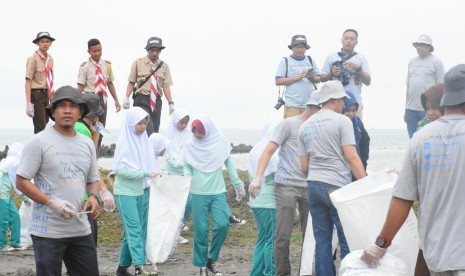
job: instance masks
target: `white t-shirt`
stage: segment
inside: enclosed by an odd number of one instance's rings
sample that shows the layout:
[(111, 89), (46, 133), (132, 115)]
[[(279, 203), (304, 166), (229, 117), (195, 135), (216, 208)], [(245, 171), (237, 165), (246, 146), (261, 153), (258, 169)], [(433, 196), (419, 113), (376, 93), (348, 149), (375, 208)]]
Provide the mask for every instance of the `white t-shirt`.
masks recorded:
[(322, 109), (313, 115), (300, 127), (299, 134), (299, 156), (305, 157), (309, 157), (309, 171), (307, 179), (313, 181), (317, 181), (341, 187), (352, 182), (351, 170), (343, 152), (343, 146), (350, 145), (355, 145), (355, 139), (352, 121), (346, 116), (328, 109)]
[(416, 132), (410, 141), (402, 168), (393, 191), (393, 196), (407, 200), (419, 200), (420, 205), (419, 220), (419, 233), (423, 246), (424, 256), (429, 269), (434, 271), (465, 270), (465, 247), (463, 243), (465, 232), (464, 224), (465, 220), (465, 157), (465, 115), (446, 115), (436, 121), (425, 126), (420, 130)]
[[(28, 179), (34, 179), (34, 184), (43, 192), (52, 199), (60, 199), (69, 201), (75, 208), (78, 213), (83, 209), (86, 192), (86, 184), (95, 182), (99, 180), (95, 146), (90, 139), (78, 133), (72, 137), (66, 137), (57, 132), (54, 127), (50, 127), (32, 137), (25, 147), (16, 174)], [(34, 202), (32, 217), (29, 228), (30, 234), (48, 238), (65, 238), (89, 235), (91, 231), (86, 214), (78, 215), (71, 219), (64, 219), (56, 216), (47, 206)]]

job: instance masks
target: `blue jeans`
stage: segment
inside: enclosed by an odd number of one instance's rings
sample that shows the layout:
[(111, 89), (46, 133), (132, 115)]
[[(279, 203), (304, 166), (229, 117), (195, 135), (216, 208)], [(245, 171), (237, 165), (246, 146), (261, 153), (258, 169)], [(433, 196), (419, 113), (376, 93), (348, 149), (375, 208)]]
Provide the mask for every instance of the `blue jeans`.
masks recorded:
[(337, 211), (330, 199), (329, 193), (335, 190), (339, 189), (339, 187), (322, 182), (314, 181), (308, 181), (309, 208), (312, 218), (313, 231), (316, 243), (315, 256), (315, 265), (316, 275), (322, 275), (327, 276), (336, 275), (336, 269), (333, 261), (332, 246), (332, 236), (334, 227), (336, 227), (341, 251), (341, 260), (350, 252)]
[(92, 233), (86, 236), (67, 238), (60, 238), (56, 239), (52, 238), (47, 238), (31, 235), (34, 249), (36, 266), (36, 276), (47, 276), (62, 275), (62, 260), (65, 264), (68, 274), (72, 276), (85, 275), (93, 275), (98, 276), (99, 274), (96, 248), (93, 240)]
[(404, 119), (405, 123), (406, 121), (409, 138), (411, 138), (416, 131), (419, 121), (421, 121), (426, 115), (427, 114), (423, 111), (419, 111), (407, 109), (405, 109)]

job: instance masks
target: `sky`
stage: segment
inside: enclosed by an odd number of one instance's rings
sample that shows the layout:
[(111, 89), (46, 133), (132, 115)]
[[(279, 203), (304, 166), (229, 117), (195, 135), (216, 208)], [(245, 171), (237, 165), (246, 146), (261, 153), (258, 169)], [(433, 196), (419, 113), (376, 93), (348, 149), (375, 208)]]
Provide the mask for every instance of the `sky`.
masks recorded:
[[(277, 111), (272, 107), (276, 104), (278, 87), (273, 83), (279, 60), (292, 53), (287, 47), (295, 34), (304, 34), (312, 48), (306, 52), (321, 69), (328, 53), (340, 50), (342, 33), (345, 29), (354, 28), (359, 32), (358, 44), (354, 50), (366, 57), (371, 68), (372, 84), (362, 89), (364, 105), (364, 123), (367, 128), (406, 128), (403, 119), (408, 61), (417, 55), (412, 43), (424, 32), (433, 38), (434, 54), (442, 60), (446, 70), (460, 63), (465, 63), (465, 43), (463, 14), (458, 5), (459, 1), (344, 1), (308, 1), (244, 0), (228, 1), (212, 0), (182, 1), (139, 1), (99, 0), (62, 1), (2, 0), (0, 5), (0, 30), (2, 58), (0, 69), (1, 90), (0, 113), (0, 128), (32, 128), (32, 121), (26, 114), (24, 80), (26, 60), (38, 48), (32, 41), (38, 32), (47, 31), (56, 39), (49, 50), (55, 61), (55, 89), (64, 85), (76, 86), (79, 66), (88, 58), (87, 41), (97, 37), (102, 43), (104, 59), (111, 61), (116, 79), (114, 83), (121, 105), (127, 88), (127, 78), (133, 61), (146, 55), (144, 48), (149, 37), (156, 36), (162, 38), (165, 47), (160, 56), (170, 67), (174, 84), (171, 88), (176, 108), (186, 108), (192, 114), (200, 112), (209, 114), (219, 128), (260, 129), (266, 121), (282, 119), (282, 109)], [(124, 110), (117, 114), (110, 96), (106, 128), (119, 128)], [(168, 107), (165, 99), (160, 128), (166, 128), (168, 121)]]

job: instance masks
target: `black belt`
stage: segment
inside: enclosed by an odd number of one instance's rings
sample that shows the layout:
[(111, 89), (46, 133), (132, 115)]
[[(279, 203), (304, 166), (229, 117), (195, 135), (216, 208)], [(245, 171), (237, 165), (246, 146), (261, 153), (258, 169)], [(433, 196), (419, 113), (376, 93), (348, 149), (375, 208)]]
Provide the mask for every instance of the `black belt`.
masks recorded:
[(33, 91), (46, 92), (47, 92), (47, 89), (31, 89), (31, 93)]

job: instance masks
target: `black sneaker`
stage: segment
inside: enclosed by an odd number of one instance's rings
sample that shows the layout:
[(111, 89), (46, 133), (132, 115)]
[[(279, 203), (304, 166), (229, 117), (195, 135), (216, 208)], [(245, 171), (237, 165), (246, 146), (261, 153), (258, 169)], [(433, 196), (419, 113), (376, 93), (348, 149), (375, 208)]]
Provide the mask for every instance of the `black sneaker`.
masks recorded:
[(120, 265), (119, 265), (117, 270), (115, 276), (132, 276), (135, 274), (130, 273), (128, 269), (130, 267), (124, 267)]
[(216, 276), (220, 276), (222, 275), (218, 270), (216, 266), (216, 263), (212, 260), (209, 258), (207, 262), (207, 268), (212, 274), (212, 275)]
[(158, 273), (156, 272), (149, 272), (145, 270), (141, 265), (140, 267), (136, 267), (135, 270), (135, 274), (133, 275), (153, 276), (158, 275)]
[(200, 268), (200, 272), (199, 275), (202, 276), (208, 276), (208, 271), (206, 270), (202, 270), (202, 268)]
[(231, 215), (230, 218), (230, 225), (235, 226), (237, 226), (245, 224), (247, 222), (244, 220), (238, 219), (233, 215)]

